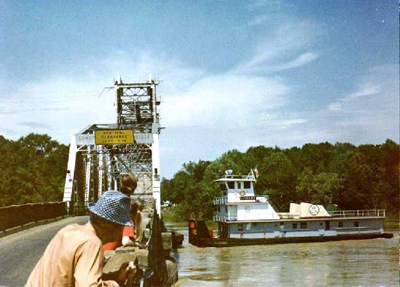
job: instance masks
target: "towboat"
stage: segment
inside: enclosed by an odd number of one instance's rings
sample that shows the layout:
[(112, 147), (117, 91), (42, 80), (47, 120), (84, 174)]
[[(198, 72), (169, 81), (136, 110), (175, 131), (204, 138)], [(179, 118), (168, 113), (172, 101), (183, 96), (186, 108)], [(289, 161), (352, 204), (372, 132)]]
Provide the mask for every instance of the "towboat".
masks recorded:
[(316, 242), (344, 240), (384, 238), (392, 238), (393, 234), (384, 232), (383, 226), (386, 215), (386, 211), (381, 209), (365, 210), (344, 210), (328, 211), (321, 205), (302, 202), (298, 204), (290, 203), (289, 212), (277, 212), (270, 203), (267, 195), (260, 196), (255, 194), (254, 187), (256, 179), (252, 170), (249, 175), (243, 176), (233, 175), (229, 171), (222, 177), (216, 180), (220, 187), (220, 195), (214, 199), (214, 205), (218, 206), (218, 211), (213, 220), (218, 223), (218, 234), (215, 238), (212, 231), (208, 229), (204, 220), (194, 219), (189, 220), (189, 243), (199, 247), (215, 247), (285, 243)]

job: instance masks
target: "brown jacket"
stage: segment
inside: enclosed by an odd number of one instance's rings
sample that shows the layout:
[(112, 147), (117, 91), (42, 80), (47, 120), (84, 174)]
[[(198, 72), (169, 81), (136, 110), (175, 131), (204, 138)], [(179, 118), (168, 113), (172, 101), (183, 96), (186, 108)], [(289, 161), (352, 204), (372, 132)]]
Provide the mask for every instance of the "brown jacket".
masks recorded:
[(26, 287), (101, 287), (118, 287), (119, 285), (114, 281), (105, 281), (101, 280), (104, 259), (104, 255), (101, 241), (96, 235), (94, 228), (90, 223), (83, 226), (76, 224), (69, 225), (59, 231), (51, 241), (47, 247), (43, 255), (30, 275)]

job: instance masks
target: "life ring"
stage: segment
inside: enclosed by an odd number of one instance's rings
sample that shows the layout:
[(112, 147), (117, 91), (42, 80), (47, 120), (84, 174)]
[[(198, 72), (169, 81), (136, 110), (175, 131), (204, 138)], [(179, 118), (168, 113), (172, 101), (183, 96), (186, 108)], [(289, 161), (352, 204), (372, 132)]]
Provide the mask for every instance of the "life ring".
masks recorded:
[(243, 190), (239, 192), (240, 197), (241, 196), (245, 196), (246, 192)]

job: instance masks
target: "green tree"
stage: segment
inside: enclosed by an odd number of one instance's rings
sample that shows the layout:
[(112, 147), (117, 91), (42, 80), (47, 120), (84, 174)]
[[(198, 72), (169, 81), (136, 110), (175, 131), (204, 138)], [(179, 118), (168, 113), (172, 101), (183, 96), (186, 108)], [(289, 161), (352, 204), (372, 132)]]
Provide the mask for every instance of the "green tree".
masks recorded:
[(312, 187), (313, 191), (310, 197), (311, 202), (319, 204), (326, 206), (333, 203), (333, 199), (336, 197), (337, 193), (341, 186), (341, 182), (339, 177), (336, 173), (332, 173), (322, 172), (314, 177)]
[(259, 173), (260, 175), (256, 187), (258, 191), (268, 195), (270, 199), (280, 211), (288, 210), (290, 202), (294, 200), (296, 196), (295, 190), (296, 186), (296, 178), (292, 164), (288, 157), (281, 151), (273, 153), (269, 156), (265, 158), (259, 167)]
[(68, 147), (53, 140), (47, 135), (41, 135), (32, 133), (15, 141), (8, 140), (1, 136), (0, 137), (0, 206), (33, 202), (61, 201), (62, 197), (68, 157)]
[(296, 197), (296, 201), (301, 202), (299, 201), (309, 202), (314, 191), (314, 175), (311, 169), (309, 168), (305, 168), (298, 178), (296, 188), (296, 193), (297, 193)]

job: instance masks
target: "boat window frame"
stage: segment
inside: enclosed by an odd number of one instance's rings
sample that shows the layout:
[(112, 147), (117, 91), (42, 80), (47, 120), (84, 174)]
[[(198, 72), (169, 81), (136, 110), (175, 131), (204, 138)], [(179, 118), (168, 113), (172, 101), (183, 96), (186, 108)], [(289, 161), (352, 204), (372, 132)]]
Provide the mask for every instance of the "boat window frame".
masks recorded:
[(222, 182), (224, 183), (219, 183), (220, 189), (222, 193), (222, 196), (227, 196), (228, 192), (227, 188), (226, 183)]
[(292, 223), (292, 229), (298, 229), (297, 226), (298, 228), (298, 224), (296, 223)]
[(307, 222), (301, 222), (300, 225), (300, 229), (307, 229)]
[(246, 231), (250, 231), (252, 228), (252, 223), (250, 222), (246, 224)]

